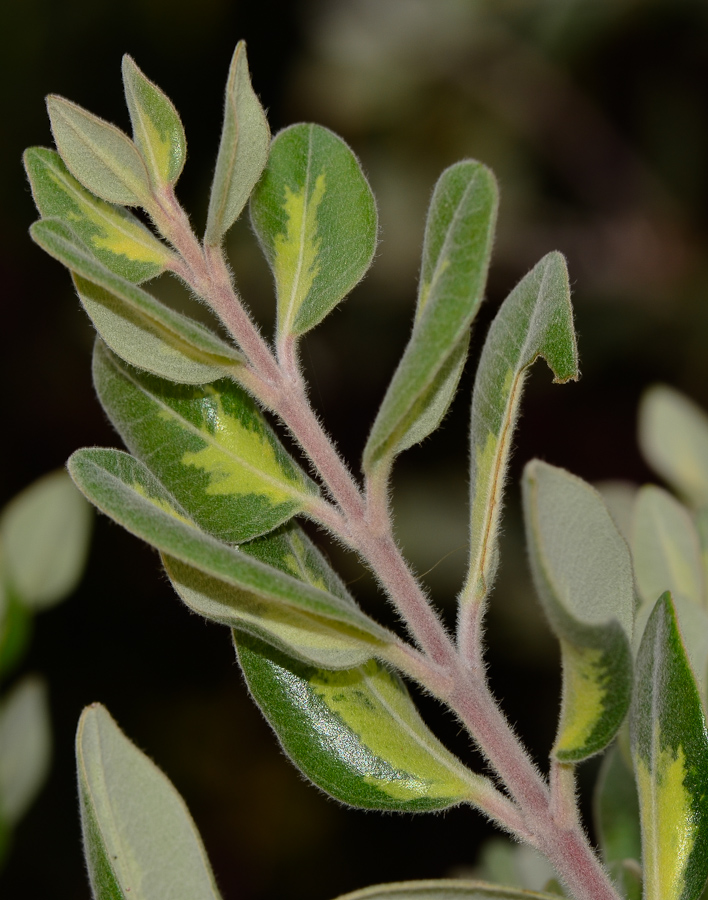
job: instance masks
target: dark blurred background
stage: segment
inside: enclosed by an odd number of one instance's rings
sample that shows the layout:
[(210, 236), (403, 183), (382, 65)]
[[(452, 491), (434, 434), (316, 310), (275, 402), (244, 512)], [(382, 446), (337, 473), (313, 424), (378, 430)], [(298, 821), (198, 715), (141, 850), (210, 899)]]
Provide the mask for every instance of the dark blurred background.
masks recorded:
[[(501, 573), (489, 616), (489, 656), (495, 690), (542, 765), (553, 737), (558, 691), (557, 655), (529, 587), (518, 510), (518, 481), (523, 463), (535, 454), (590, 479), (649, 479), (634, 442), (636, 406), (643, 387), (663, 379), (708, 406), (708, 7), (703, 0), (206, 0), (124, 0), (119, 4), (80, 0), (6, 0), (0, 7), (0, 254), (4, 428), (0, 502), (63, 461), (77, 446), (117, 443), (94, 397), (89, 374), (92, 332), (63, 269), (31, 244), (26, 230), (36, 215), (19, 160), (24, 146), (51, 143), (42, 97), (56, 91), (127, 129), (118, 65), (125, 51), (173, 98), (185, 121), (190, 155), (178, 192), (198, 229), (202, 229), (219, 134), (224, 81), (235, 42), (246, 38), (253, 79), (275, 130), (296, 120), (314, 119), (341, 133), (357, 151), (378, 198), (381, 222), (380, 250), (367, 280), (304, 343), (313, 399), (347, 458), (356, 466), (370, 423), (409, 332), (427, 201), (441, 168), (465, 156), (480, 158), (494, 169), (502, 187), (499, 229), (486, 304), (476, 326), (473, 354), (452, 412), (437, 435), (402, 457), (395, 475), (400, 539), (450, 620), (466, 562), (466, 429), (474, 366), (488, 322), (511, 287), (542, 254), (556, 247), (569, 257), (584, 378), (576, 385), (554, 387), (543, 363), (530, 378), (510, 479)], [(50, 782), (18, 831), (7, 868), (0, 876), (0, 895), (15, 898), (89, 898), (81, 853), (74, 782), (73, 731), (82, 706), (97, 699), (106, 704), (126, 732), (166, 770), (188, 802), (202, 833), (226, 900), (261, 900), (283, 896), (321, 900), (377, 881), (448, 875), (474, 863), (488, 826), (472, 811), (455, 810), (443, 816), (397, 817), (345, 810), (305, 784), (285, 759), (245, 692), (225, 630), (190, 616), (172, 594), (153, 553), (104, 519), (98, 522), (88, 571), (77, 595), (39, 619), (26, 669), (40, 670), (50, 683), (56, 749)], [(244, 221), (234, 228), (228, 244), (240, 288), (265, 328), (274, 317), (270, 277)], [(351, 558), (331, 546), (330, 554), (366, 608), (388, 617), (370, 579)], [(456, 724), (424, 700), (437, 732), (466, 758), (470, 751)], [(178, 289), (158, 284), (155, 290), (183, 305)], [(594, 769), (590, 763), (582, 771), (585, 795)]]

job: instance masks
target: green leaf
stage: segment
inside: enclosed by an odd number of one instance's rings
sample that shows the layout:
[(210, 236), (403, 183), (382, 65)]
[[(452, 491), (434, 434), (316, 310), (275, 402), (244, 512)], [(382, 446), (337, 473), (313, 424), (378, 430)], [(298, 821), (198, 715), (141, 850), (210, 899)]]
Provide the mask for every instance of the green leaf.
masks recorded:
[(76, 743), (79, 795), (85, 857), (95, 900), (216, 900), (220, 897), (200, 836), (184, 802), (171, 783), (146, 755), (136, 748), (121, 731), (106, 709), (98, 703), (84, 709), (79, 722)]
[(152, 195), (148, 173), (137, 147), (120, 129), (69, 101), (56, 95), (49, 95), (46, 100), (53, 134), (57, 148), (68, 169), (80, 183), (95, 195), (109, 202), (125, 206), (142, 206), (149, 205)]
[(56, 218), (66, 222), (97, 259), (113, 272), (134, 283), (138, 283), (159, 275), (174, 258), (173, 253), (146, 228), (138, 219), (125, 209), (105, 202), (87, 191), (70, 173), (57, 152), (37, 147), (26, 150), (23, 159), (35, 203), (43, 219)]
[(473, 881), (445, 879), (439, 880), (401, 882), (374, 886), (340, 896), (337, 900), (557, 900), (557, 895), (535, 892), (500, 886), (479, 881)]
[(472, 406), (471, 431), (471, 547), (469, 571), (460, 602), (478, 604), (484, 601), (493, 583), (498, 561), (498, 533), (501, 516), (503, 487), (525, 378), (529, 367), (540, 357), (544, 358), (554, 374), (554, 381), (562, 383), (579, 378), (577, 349), (566, 264), (561, 254), (553, 252), (547, 255), (524, 277), (504, 302), (491, 327), (485, 342), (476, 377)]
[(29, 644), (32, 631), (32, 616), (29, 610), (19, 599), (15, 589), (10, 585), (6, 583), (6, 574), (4, 570), (0, 575), (0, 681), (4, 678), (17, 664), (24, 654)]
[(550, 862), (536, 849), (527, 844), (519, 844), (506, 837), (495, 836), (484, 842), (480, 850), (478, 863), (475, 867), (475, 873), (485, 882), (503, 885), (507, 888), (522, 888), (528, 890), (544, 888), (555, 876), (554, 870)]
[(175, 184), (181, 174), (186, 157), (186, 138), (181, 120), (173, 104), (160, 88), (148, 79), (127, 53), (122, 59), (122, 71), (125, 94), (133, 129), (133, 137), (156, 189)]
[(671, 595), (667, 592), (657, 602), (645, 630), (637, 659), (635, 689), (631, 715), (632, 753), (639, 793), (642, 828), (642, 853), (646, 900), (692, 900), (701, 896), (708, 874), (708, 736), (704, 712), (679, 630)]
[(266, 170), (253, 195), (250, 208), (253, 225), (275, 278), (278, 310), (278, 332), (279, 336), (300, 335), (317, 325), (364, 276), (372, 260), (377, 238), (377, 213), (373, 194), (354, 154), (341, 138), (319, 125), (297, 124), (280, 132), (273, 141)]
[[(264, 599), (255, 593), (237, 588), (170, 557), (164, 557), (163, 562), (174, 588), (190, 609), (208, 618), (257, 637), (299, 660), (327, 669), (344, 669), (356, 666), (381, 653), (384, 646), (381, 641), (353, 626), (316, 615), (305, 610)], [(279, 530), (240, 547), (243, 552), (312, 586), (330, 592), (355, 608), (355, 603), (331, 568), (297, 524), (289, 523)]]
[(639, 802), (633, 773), (624, 758), (619, 746), (615, 743), (608, 750), (603, 759), (594, 792), (594, 817), (595, 827), (604, 862), (608, 864), (628, 859), (641, 860), (641, 835), (639, 815)]
[(534, 459), (525, 468), (523, 482), (524, 516), (532, 571), (537, 592), (554, 633), (560, 639), (563, 665), (563, 698), (560, 723), (553, 754), (561, 761), (579, 761), (603, 749), (615, 735), (627, 711), (631, 697), (632, 675), (631, 643), (634, 608), (634, 585), (629, 551), (598, 492), (580, 478)]
[(620, 894), (628, 900), (642, 900), (643, 895), (642, 890), (643, 883), (641, 865), (634, 859), (627, 859), (615, 862), (607, 866), (608, 872)]
[(705, 606), (705, 589), (699, 537), (688, 510), (671, 495), (662, 489), (652, 485), (647, 485), (640, 489), (635, 507), (631, 544), (637, 585), (642, 600), (653, 606), (658, 596), (669, 589), (675, 598), (681, 596), (700, 606)]
[(226, 88), (223, 125), (213, 182), (210, 195), (205, 242), (208, 246), (218, 245), (228, 230), (240, 215), (267, 162), (270, 142), (270, 131), (264, 111), (252, 87), (248, 67), (245, 42), (241, 41), (237, 45), (230, 67)]
[(199, 323), (169, 308), (147, 292), (109, 270), (98, 262), (68, 225), (61, 221), (50, 219), (34, 223), (30, 230), (33, 239), (48, 253), (68, 267), (74, 275), (74, 282), (82, 304), (103, 340), (122, 358), (133, 365), (179, 383), (202, 384), (212, 381), (235, 369), (242, 359), (238, 351)]
[(28, 677), (15, 686), (3, 699), (0, 705), (0, 818), (12, 827), (22, 818), (34, 800), (48, 773), (51, 754), (51, 732), (46, 688), (43, 682), (35, 677)]
[(489, 780), (469, 771), (439, 743), (422, 721), (401, 679), (374, 659), (361, 666), (344, 671), (326, 671), (302, 664), (246, 634), (234, 633), (237, 654), (252, 696), (277, 734), (283, 748), (294, 764), (324, 792), (353, 807), (385, 810), (418, 811), (446, 808), (464, 802), (477, 803), (485, 794), (498, 793)]
[(226, 378), (211, 385), (195, 386), (176, 385), (127, 366), (97, 341), (94, 353), (94, 384), (104, 409), (130, 450), (141, 459), (148, 461), (151, 469), (200, 527), (226, 541), (241, 542), (271, 531), (295, 515), (306, 511), (318, 492), (317, 488), (288, 455), (248, 394)]
[(13, 499), (5, 508), (0, 519), (0, 533), (7, 579), (20, 600), (29, 608), (34, 610), (46, 608), (60, 601), (74, 590), (82, 574), (87, 556), (91, 527), (90, 509), (64, 472), (58, 471), (41, 478)]
[(708, 418), (703, 410), (681, 393), (667, 386), (657, 385), (645, 392), (640, 405), (639, 420), (639, 441), (642, 452), (649, 465), (679, 493), (696, 507), (708, 505)]
[(416, 317), (410, 340), (382, 403), (364, 451), (364, 468), (368, 473), (382, 459), (390, 463), (394, 456), (421, 440), (437, 427), (452, 399), (463, 364), (470, 327), (483, 296), (492, 245), (498, 198), (494, 175), (482, 164), (468, 160), (456, 164), (444, 171), (435, 188), (427, 219)]
[(257, 595), (263, 599), (294, 607), (316, 616), (351, 625), (387, 645), (396, 640), (389, 632), (358, 609), (327, 590), (309, 585), (214, 538), (199, 529), (175, 499), (144, 465), (129, 455), (117, 450), (93, 448), (76, 451), (68, 461), (69, 472), (77, 485), (92, 503), (128, 530), (165, 554), (198, 569), (235, 587)]

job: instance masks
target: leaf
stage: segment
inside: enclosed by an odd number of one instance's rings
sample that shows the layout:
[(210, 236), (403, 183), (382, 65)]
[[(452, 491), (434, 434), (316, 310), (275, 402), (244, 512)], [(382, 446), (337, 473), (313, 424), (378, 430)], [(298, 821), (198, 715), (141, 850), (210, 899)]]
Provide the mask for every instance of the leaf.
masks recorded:
[(170, 250), (149, 231), (138, 219), (125, 209), (105, 202), (87, 191), (69, 172), (58, 153), (48, 149), (36, 147), (26, 150), (23, 159), (35, 203), (43, 219), (56, 218), (66, 223), (99, 261), (114, 273), (136, 284), (159, 275), (174, 258)]
[(149, 205), (152, 195), (148, 173), (137, 147), (120, 129), (69, 101), (56, 95), (48, 95), (47, 106), (53, 134), (57, 148), (68, 169), (79, 182), (95, 195), (109, 202), (125, 206), (142, 206)]
[(546, 360), (554, 375), (554, 381), (562, 383), (579, 378), (577, 350), (566, 263), (560, 253), (549, 253), (527, 274), (505, 300), (487, 335), (476, 377), (472, 403), (470, 475), (471, 489), (471, 548), (469, 568), (461, 604), (478, 604), (484, 601), (492, 585), (498, 562), (498, 535), (502, 504), (502, 496), (513, 435), (518, 417), (523, 384), (529, 367), (540, 357)]
[[(263, 599), (256, 593), (239, 589), (170, 557), (164, 557), (163, 562), (174, 588), (190, 609), (208, 618), (254, 636), (299, 660), (327, 669), (346, 669), (360, 664), (382, 653), (383, 643), (351, 625), (314, 615), (307, 611)], [(299, 526), (294, 523), (289, 523), (279, 530), (240, 547), (243, 552), (312, 586), (330, 592), (356, 609), (354, 602), (336, 575)]]
[(51, 754), (51, 736), (46, 687), (42, 681), (35, 677), (26, 677), (4, 697), (0, 706), (0, 818), (12, 827), (22, 818), (32, 803), (45, 780), (48, 772)]
[(208, 383), (235, 369), (242, 359), (238, 351), (199, 323), (171, 309), (147, 292), (110, 271), (94, 258), (68, 225), (58, 220), (47, 220), (34, 223), (30, 230), (33, 239), (48, 253), (68, 267), (74, 275), (74, 283), (83, 306), (103, 340), (122, 358), (133, 365), (179, 383), (198, 384)]
[(125, 94), (133, 129), (133, 138), (145, 164), (154, 187), (159, 189), (166, 185), (173, 186), (181, 174), (186, 157), (186, 138), (181, 120), (173, 104), (160, 88), (148, 79), (127, 53), (122, 59), (122, 71)]
[(635, 507), (631, 546), (638, 590), (643, 601), (653, 606), (657, 597), (667, 590), (671, 591), (674, 597), (681, 596), (700, 606), (705, 606), (705, 592), (704, 577), (698, 533), (687, 510), (671, 494), (651, 484), (640, 489)]
[(455, 164), (443, 172), (436, 186), (428, 213), (416, 315), (411, 337), (379, 410), (364, 452), (364, 468), (368, 473), (381, 460), (391, 461), (394, 456), (426, 437), (441, 421), (454, 394), (471, 325), (483, 296), (492, 245), (498, 199), (498, 193), (493, 173), (482, 164), (469, 160)]
[(106, 709), (98, 703), (84, 709), (79, 721), (76, 743), (79, 795), (85, 857), (94, 897), (98, 900), (217, 900), (220, 896), (200, 836), (184, 802), (168, 779), (121, 731)]
[(315, 327), (361, 279), (371, 265), (377, 237), (377, 212), (373, 194), (354, 154), (341, 138), (319, 125), (297, 124), (283, 130), (273, 140), (266, 170), (253, 195), (250, 206), (252, 223), (275, 278), (277, 297), (277, 328), (279, 336), (300, 335)]
[(358, 609), (327, 590), (311, 586), (216, 539), (197, 528), (177, 501), (142, 463), (125, 453), (112, 449), (93, 448), (76, 451), (70, 458), (67, 465), (72, 478), (91, 502), (129, 531), (164, 553), (238, 588), (253, 593), (264, 599), (300, 609), (313, 615), (351, 625), (385, 645), (395, 641), (393, 635)]
[(657, 602), (647, 625), (637, 658), (635, 688), (631, 717), (632, 753), (639, 793), (642, 828), (642, 852), (646, 900), (693, 900), (701, 895), (708, 873), (708, 737), (704, 713), (694, 678), (687, 660), (671, 596), (667, 591)]
[(226, 541), (242, 542), (272, 530), (297, 514), (306, 511), (318, 492), (317, 488), (288, 455), (250, 397), (232, 382), (226, 379), (204, 386), (176, 385), (127, 366), (97, 341), (94, 353), (94, 383), (102, 405), (131, 452), (149, 462), (150, 468), (199, 526)]
[(13, 499), (5, 508), (0, 519), (0, 538), (2, 542), (7, 579), (23, 604), (34, 610), (47, 608), (60, 601), (74, 590), (82, 574), (87, 556), (91, 527), (90, 509), (64, 472), (57, 471), (38, 480)]
[(599, 494), (591, 486), (567, 472), (534, 459), (525, 468), (523, 482), (524, 513), (532, 573), (537, 592), (552, 629), (560, 640), (563, 666), (563, 698), (560, 723), (553, 754), (560, 761), (579, 761), (603, 749), (615, 735), (627, 711), (631, 696), (632, 674), (631, 643), (634, 608), (634, 586), (629, 552)]
[(518, 844), (505, 837), (496, 836), (485, 841), (481, 848), (475, 874), (480, 876), (483, 881), (503, 885), (507, 888), (516, 887), (531, 890), (543, 888), (556, 877), (551, 862), (535, 848), (527, 844)]
[(6, 583), (6, 574), (4, 570), (0, 575), (0, 681), (4, 678), (17, 664), (27, 650), (32, 632), (32, 615), (26, 606), (19, 600), (15, 589)]
[(642, 452), (649, 465), (679, 493), (696, 507), (708, 505), (708, 418), (703, 410), (681, 393), (667, 386), (656, 385), (645, 392), (640, 405), (639, 418), (639, 441)]
[(253, 698), (277, 734), (284, 751), (309, 779), (331, 796), (353, 807), (384, 810), (417, 811), (446, 808), (464, 802), (476, 803), (484, 794), (497, 793), (489, 780), (469, 771), (439, 743), (422, 721), (401, 679), (374, 659), (356, 668), (335, 672), (318, 669), (300, 663), (248, 635), (233, 632), (238, 658)]
[(639, 816), (639, 802), (633, 773), (624, 758), (619, 746), (615, 743), (609, 748), (602, 761), (594, 792), (594, 817), (595, 827), (604, 861), (608, 864), (628, 859), (641, 860), (641, 836)]
[(479, 881), (469, 881), (454, 879), (401, 882), (374, 886), (340, 896), (337, 900), (557, 900), (557, 895), (553, 895), (500, 886)]
[(218, 245), (228, 230), (240, 215), (267, 162), (270, 142), (270, 131), (264, 111), (252, 87), (248, 67), (245, 41), (237, 44), (231, 63), (226, 88), (223, 125), (215, 171), (210, 194), (205, 242), (209, 247)]

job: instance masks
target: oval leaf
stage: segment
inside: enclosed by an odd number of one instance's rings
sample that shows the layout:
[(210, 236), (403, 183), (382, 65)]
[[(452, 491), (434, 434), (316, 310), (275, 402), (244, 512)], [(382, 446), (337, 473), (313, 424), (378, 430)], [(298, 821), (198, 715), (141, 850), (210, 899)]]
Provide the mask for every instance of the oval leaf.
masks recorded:
[(314, 616), (331, 619), (354, 627), (384, 644), (389, 644), (397, 640), (393, 635), (358, 609), (327, 590), (309, 585), (276, 568), (221, 542), (197, 528), (176, 500), (143, 464), (126, 453), (112, 449), (93, 448), (76, 451), (68, 461), (69, 472), (79, 488), (93, 504), (128, 530), (162, 552), (226, 583), (267, 600), (298, 608)]
[(561, 254), (552, 252), (542, 259), (521, 281), (504, 302), (487, 335), (476, 376), (472, 403), (470, 472), (471, 476), (471, 552), (467, 581), (460, 600), (463, 605), (483, 603), (490, 589), (497, 569), (499, 523), (501, 518), (502, 496), (509, 456), (527, 370), (540, 357), (544, 358), (554, 374), (554, 381), (562, 383), (579, 377), (577, 350), (566, 263)]
[(149, 461), (150, 468), (202, 528), (227, 541), (245, 541), (272, 530), (295, 515), (306, 511), (312, 498), (317, 496), (317, 488), (289, 457), (251, 398), (231, 381), (225, 380), (199, 387), (176, 385), (128, 367), (97, 341), (94, 356), (94, 383), (104, 409), (130, 450), (138, 457)]
[(133, 129), (134, 141), (140, 152), (154, 185), (158, 189), (165, 185), (174, 185), (181, 174), (186, 157), (186, 139), (183, 126), (176, 109), (165, 93), (146, 77), (127, 53), (122, 59), (122, 71), (125, 94)]
[(87, 191), (69, 172), (58, 153), (47, 148), (28, 148), (23, 157), (35, 204), (43, 218), (57, 218), (68, 224), (80, 239), (100, 262), (113, 272), (134, 283), (138, 283), (159, 275), (175, 256), (139, 220), (124, 208), (107, 203)]
[(95, 195), (109, 202), (129, 206), (141, 206), (149, 203), (151, 196), (149, 176), (137, 147), (125, 134), (113, 125), (59, 96), (51, 95), (46, 98), (52, 131), (57, 148), (68, 169), (80, 183)]
[(200, 836), (183, 800), (166, 777), (120, 730), (106, 709), (97, 703), (83, 710), (78, 727), (76, 743), (79, 795), (85, 857), (94, 896), (98, 900), (196, 900), (217, 900), (220, 896)]
[(646, 900), (693, 900), (701, 896), (708, 874), (708, 731), (695, 680), (688, 663), (670, 594), (666, 593), (657, 602), (645, 630), (637, 659), (635, 689), (631, 717), (632, 753), (639, 793), (642, 828), (642, 852)]
[(439, 424), (454, 394), (462, 365), (451, 360), (460, 353), (483, 295), (491, 252), (498, 198), (495, 178), (485, 166), (473, 161), (463, 161), (447, 169), (437, 183), (427, 218), (416, 318), (410, 340), (381, 405), (364, 452), (364, 468), (368, 473), (382, 458), (390, 462), (396, 454), (418, 442)]
[(337, 900), (558, 900), (558, 894), (549, 894), (512, 888), (476, 881), (444, 879), (436, 880), (401, 882), (374, 886), (340, 896)]
[(33, 676), (24, 679), (7, 694), (0, 706), (0, 819), (12, 826), (23, 817), (45, 780), (49, 768), (51, 753), (51, 731), (46, 688), (43, 682)]
[(87, 556), (91, 527), (91, 511), (64, 471), (58, 471), (40, 479), (13, 499), (5, 508), (0, 519), (0, 538), (2, 542), (7, 579), (25, 606), (35, 610), (49, 607), (60, 601), (74, 590), (82, 574)]
[(354, 154), (341, 138), (321, 126), (310, 124), (298, 124), (281, 131), (273, 140), (267, 167), (251, 199), (251, 219), (275, 278), (278, 310), (278, 332), (279, 336), (300, 335), (317, 325), (362, 278), (370, 265), (376, 245), (377, 215), (374, 197)]
[(30, 611), (19, 599), (16, 591), (10, 584), (6, 583), (7, 574), (3, 570), (0, 574), (0, 682), (15, 667), (24, 654), (28, 647), (32, 631), (32, 616)]
[(48, 253), (68, 267), (74, 275), (74, 283), (83, 306), (105, 343), (121, 357), (131, 364), (165, 378), (184, 384), (205, 384), (235, 370), (242, 358), (238, 351), (199, 323), (171, 309), (148, 293), (101, 265), (66, 223), (51, 219), (34, 223), (30, 230), (33, 239)]
[(676, 597), (681, 596), (700, 606), (704, 606), (705, 588), (699, 536), (688, 512), (674, 497), (658, 487), (649, 485), (640, 489), (635, 507), (631, 544), (638, 590), (643, 601), (653, 606), (657, 597), (668, 590)]
[(489, 780), (469, 771), (439, 743), (422, 721), (401, 679), (376, 660), (346, 671), (330, 672), (301, 664), (249, 636), (234, 631), (237, 654), (252, 696), (277, 734), (283, 748), (294, 764), (324, 792), (353, 807), (385, 810), (416, 811), (446, 808), (464, 802), (476, 803), (483, 795), (499, 795)]
[[(163, 562), (174, 588), (190, 609), (208, 618), (254, 636), (301, 661), (327, 669), (344, 669), (356, 666), (381, 653), (383, 643), (351, 625), (314, 615), (304, 610), (267, 600), (252, 592), (239, 589), (170, 557), (164, 557)], [(314, 587), (328, 591), (352, 606), (354, 602), (334, 572), (297, 524), (289, 523), (278, 531), (241, 546), (240, 550)]]
[(270, 139), (270, 131), (264, 111), (252, 87), (248, 67), (245, 42), (241, 41), (237, 46), (231, 63), (226, 88), (223, 125), (215, 172), (210, 195), (205, 242), (208, 246), (218, 245), (227, 231), (240, 215), (267, 162)]
[(657, 385), (648, 390), (642, 398), (639, 415), (639, 443), (644, 456), (650, 466), (678, 492), (696, 507), (708, 505), (708, 418), (703, 410), (681, 393), (667, 386)]
[(596, 831), (604, 862), (608, 864), (622, 861), (626, 859), (641, 860), (641, 837), (638, 795), (632, 771), (625, 759), (619, 746), (616, 742), (608, 750), (602, 762), (594, 793), (594, 819)]
[(553, 753), (560, 761), (579, 761), (603, 749), (615, 735), (627, 711), (631, 696), (632, 672), (631, 647), (634, 607), (633, 576), (629, 551), (598, 492), (580, 479), (561, 469), (534, 460), (525, 467), (523, 482), (524, 512), (528, 547), (535, 586), (551, 627), (561, 642), (563, 669), (563, 699), (559, 729)]

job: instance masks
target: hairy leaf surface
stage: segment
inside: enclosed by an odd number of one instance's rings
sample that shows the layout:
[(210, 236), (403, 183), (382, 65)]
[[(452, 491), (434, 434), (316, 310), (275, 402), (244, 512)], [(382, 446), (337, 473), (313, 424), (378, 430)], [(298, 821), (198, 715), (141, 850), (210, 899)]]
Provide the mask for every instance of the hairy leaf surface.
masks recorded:
[(325, 792), (351, 806), (374, 809), (408, 811), (439, 809), (465, 802), (473, 802), (483, 794), (497, 791), (488, 780), (469, 771), (440, 744), (424, 724), (400, 678), (376, 660), (346, 671), (326, 671), (301, 664), (250, 636), (233, 632), (238, 656), (252, 695), (277, 734), (285, 752), (305, 775)]
[(68, 224), (97, 259), (113, 272), (136, 284), (159, 275), (173, 258), (172, 252), (145, 227), (139, 220), (123, 207), (110, 204), (87, 191), (70, 173), (58, 153), (52, 150), (36, 147), (25, 150), (24, 163), (36, 206), (43, 218), (57, 218)]
[(703, 709), (694, 677), (687, 659), (670, 594), (666, 592), (657, 602), (645, 630), (637, 659), (635, 689), (631, 717), (632, 753), (639, 792), (642, 828), (642, 853), (646, 900), (693, 900), (701, 896), (708, 874), (708, 733)]
[(506, 887), (479, 881), (468, 881), (460, 879), (400, 882), (374, 886), (340, 896), (337, 900), (557, 900), (558, 894), (549, 894)]
[(627, 711), (631, 696), (632, 674), (631, 644), (634, 608), (634, 584), (629, 551), (598, 492), (576, 476), (534, 459), (525, 468), (523, 483), (524, 512), (532, 572), (537, 591), (550, 624), (561, 643), (563, 667), (563, 699), (559, 729), (553, 753), (560, 761), (579, 761), (603, 749), (615, 735)]
[(136, 146), (120, 129), (62, 97), (51, 95), (46, 100), (53, 134), (57, 148), (68, 169), (80, 183), (95, 195), (109, 202), (130, 206), (142, 206), (150, 201), (151, 190), (148, 172)]
[(94, 258), (88, 249), (66, 223), (51, 219), (34, 223), (30, 230), (32, 237), (43, 249), (70, 269), (82, 304), (106, 344), (126, 361), (159, 376), (184, 384), (204, 384), (221, 377), (242, 360), (239, 352), (201, 324), (171, 309), (144, 290), (109, 270)]
[(379, 410), (364, 452), (364, 469), (369, 472), (382, 459), (390, 463), (394, 456), (423, 439), (440, 423), (454, 395), (466, 355), (470, 326), (482, 299), (491, 252), (498, 198), (496, 183), (490, 170), (479, 163), (467, 160), (456, 164), (444, 171), (435, 188), (427, 219), (416, 316), (411, 337)]
[(579, 377), (577, 349), (566, 264), (560, 253), (551, 253), (542, 259), (522, 280), (504, 302), (487, 335), (476, 377), (472, 404), (471, 435), (471, 549), (469, 569), (461, 603), (480, 603), (485, 599), (493, 581), (498, 561), (498, 536), (504, 481), (525, 378), (528, 368), (540, 357), (544, 358), (554, 374), (554, 381), (562, 383)]
[(154, 186), (159, 189), (164, 185), (174, 185), (181, 174), (186, 157), (186, 139), (182, 123), (175, 107), (161, 89), (147, 78), (127, 53), (122, 59), (122, 71), (125, 94), (132, 125), (134, 141), (142, 157)]
[(0, 706), (0, 819), (12, 826), (23, 817), (42, 785), (48, 772), (51, 753), (51, 731), (46, 686), (38, 678), (30, 676), (24, 679), (5, 695)]
[(150, 468), (202, 528), (227, 541), (245, 541), (272, 530), (295, 515), (307, 510), (310, 501), (317, 493), (317, 488), (288, 455), (250, 397), (230, 380), (221, 380), (212, 385), (194, 386), (176, 385), (126, 366), (97, 341), (94, 356), (94, 381), (101, 403), (131, 452), (149, 464)]
[(376, 245), (377, 215), (374, 197), (355, 156), (341, 138), (319, 125), (297, 124), (282, 131), (274, 138), (267, 167), (251, 199), (251, 218), (265, 255), (274, 274), (277, 295), (279, 335), (301, 335), (318, 324), (361, 279), (369, 267)]
[(390, 643), (393, 635), (354, 606), (327, 590), (310, 585), (277, 568), (222, 542), (200, 530), (174, 497), (140, 461), (121, 451), (109, 449), (92, 448), (76, 451), (68, 461), (69, 472), (78, 486), (92, 503), (128, 530), (165, 554), (240, 589), (265, 599), (297, 608), (311, 615), (350, 625), (384, 643)]
[(79, 722), (76, 743), (79, 795), (85, 857), (95, 900), (216, 900), (220, 897), (200, 836), (183, 800), (166, 777), (121, 731), (106, 709), (98, 703), (84, 709)]
[(270, 131), (264, 111), (252, 87), (248, 67), (245, 42), (241, 41), (237, 46), (232, 59), (226, 87), (223, 125), (215, 171), (210, 196), (205, 241), (208, 246), (217, 246), (225, 234), (241, 213), (267, 162), (270, 138)]

